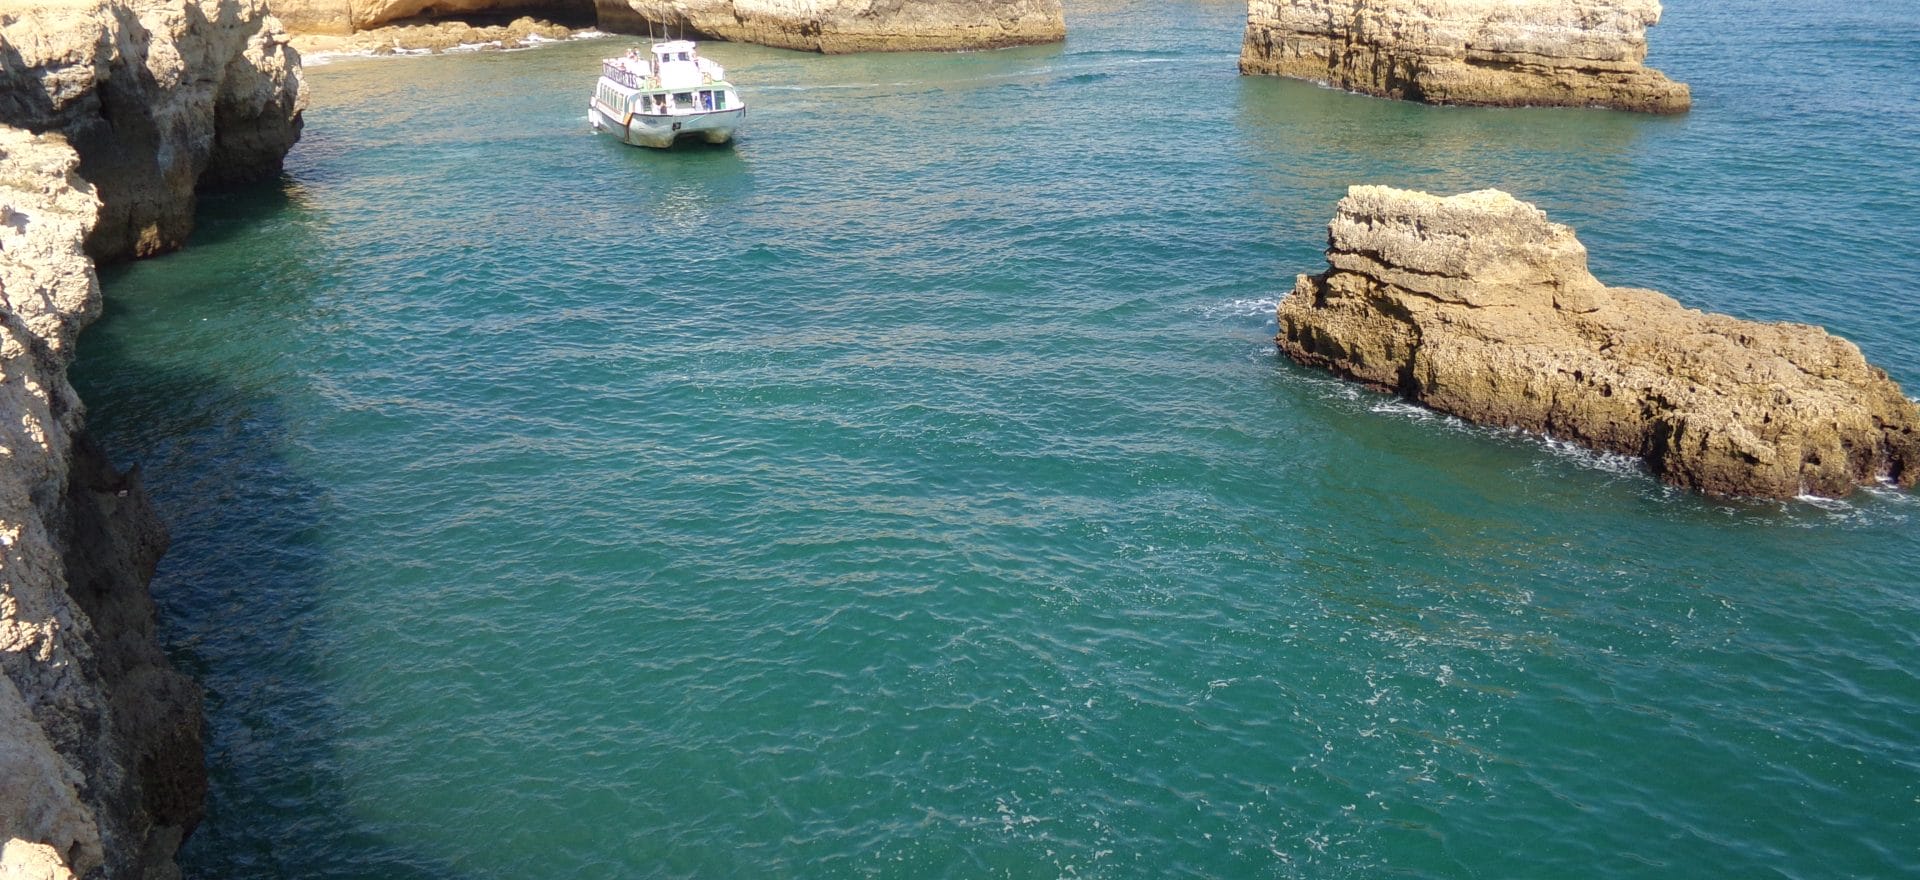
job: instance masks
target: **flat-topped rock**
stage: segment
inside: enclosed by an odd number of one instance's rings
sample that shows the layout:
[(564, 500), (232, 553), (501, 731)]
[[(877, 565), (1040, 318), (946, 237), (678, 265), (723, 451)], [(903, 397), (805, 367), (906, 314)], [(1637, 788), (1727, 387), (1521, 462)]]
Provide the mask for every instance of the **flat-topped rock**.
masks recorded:
[(1243, 73), (1288, 76), (1373, 95), (1440, 104), (1600, 107), (1658, 113), (1682, 113), (1690, 107), (1690, 89), (1645, 66), (1647, 31), (1662, 15), (1657, 0), (1251, 0), (1240, 65)]
[(1066, 34), (1061, 0), (918, 0), (875, 3), (868, 0), (597, 0), (601, 28), (626, 33), (645, 33), (662, 27), (732, 41), (827, 53), (887, 51), (982, 49), (1063, 41)]
[(1551, 223), (1541, 210), (1494, 189), (1446, 198), (1383, 187), (1352, 187), (1329, 227), (1328, 270), (1302, 277), (1277, 308), (1280, 350), (1302, 364), (1320, 367), (1477, 423), (1526, 429), (1603, 450), (1642, 456), (1662, 481), (1715, 494), (1791, 497), (1807, 494), (1837, 497), (1880, 480), (1911, 488), (1920, 476), (1920, 408), (1850, 342), (1811, 325), (1755, 322), (1689, 309), (1658, 291), (1605, 287), (1588, 272), (1586, 250), (1566, 226)]

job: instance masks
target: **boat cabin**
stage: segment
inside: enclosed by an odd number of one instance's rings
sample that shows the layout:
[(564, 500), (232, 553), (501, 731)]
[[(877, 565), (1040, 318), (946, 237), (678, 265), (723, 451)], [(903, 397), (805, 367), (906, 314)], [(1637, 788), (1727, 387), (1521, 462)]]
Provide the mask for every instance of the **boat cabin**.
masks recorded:
[(595, 129), (620, 131), (628, 143), (663, 147), (684, 136), (700, 136), (715, 144), (730, 140), (745, 112), (745, 106), (719, 63), (699, 56), (692, 41), (676, 40), (653, 44), (645, 53), (631, 48), (623, 56), (605, 59), (602, 74), (588, 108)]

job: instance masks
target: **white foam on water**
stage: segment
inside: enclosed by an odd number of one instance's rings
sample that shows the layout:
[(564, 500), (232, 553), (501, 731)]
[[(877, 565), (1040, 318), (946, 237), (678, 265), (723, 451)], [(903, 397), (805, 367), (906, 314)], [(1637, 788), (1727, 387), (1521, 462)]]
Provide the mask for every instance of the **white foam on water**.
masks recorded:
[(1201, 308), (1201, 313), (1205, 318), (1216, 319), (1227, 317), (1258, 317), (1266, 319), (1269, 323), (1273, 322), (1278, 302), (1277, 298), (1244, 298), (1208, 305)]
[(1646, 477), (1647, 472), (1640, 458), (1630, 455), (1592, 449), (1567, 440), (1541, 435), (1527, 434), (1540, 439), (1547, 450), (1557, 456), (1588, 469), (1621, 476)]
[(1396, 415), (1420, 421), (1432, 421), (1446, 418), (1441, 414), (1428, 408), (1403, 399), (1391, 398), (1372, 403), (1369, 407), (1370, 411), (1377, 413)]
[(1795, 501), (1830, 512), (1843, 512), (1855, 510), (1854, 506), (1843, 499), (1839, 499), (1806, 493), (1794, 496)]
[(467, 43), (459, 44), (446, 50), (448, 54), (455, 53), (463, 53), (479, 51), (490, 49), (499, 49), (504, 48), (502, 41), (496, 40), (477, 43)]

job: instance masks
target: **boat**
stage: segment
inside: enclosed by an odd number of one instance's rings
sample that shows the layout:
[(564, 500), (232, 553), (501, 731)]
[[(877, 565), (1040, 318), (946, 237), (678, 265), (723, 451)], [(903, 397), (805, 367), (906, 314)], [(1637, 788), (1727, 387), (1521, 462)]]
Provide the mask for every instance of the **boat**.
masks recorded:
[(589, 102), (589, 120), (595, 130), (614, 133), (629, 145), (665, 148), (684, 138), (699, 138), (714, 144), (728, 143), (741, 129), (747, 109), (719, 63), (700, 56), (693, 40), (672, 40), (652, 44), (647, 55), (630, 48), (623, 57), (606, 58), (594, 93)]

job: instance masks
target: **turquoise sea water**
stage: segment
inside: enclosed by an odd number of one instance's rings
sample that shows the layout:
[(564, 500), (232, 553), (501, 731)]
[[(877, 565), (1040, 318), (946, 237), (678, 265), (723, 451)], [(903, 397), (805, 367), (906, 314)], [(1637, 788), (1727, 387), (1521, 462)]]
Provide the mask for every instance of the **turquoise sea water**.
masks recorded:
[(77, 376), (98, 433), (146, 478), (176, 534), (156, 584), (168, 649), (209, 687), (211, 810), (183, 859), (202, 878), (1047, 877), (1910, 877), (1920, 869), (1920, 500), (1885, 490), (1834, 503), (1716, 501), (1661, 488), (1633, 464), (1435, 417), (1277, 359), (1271, 306), (1297, 272), (1319, 270), (1326, 221), (1347, 184), (1509, 189), (1577, 228), (1603, 281), (1660, 288), (1699, 308), (1827, 324), (1920, 394), (1920, 8), (1913, 4), (1675, 2), (1655, 36), (1653, 63), (1694, 86), (1691, 116), (1423, 108), (1233, 73), (1244, 6), (1203, 0), (1072, 2), (1067, 45), (983, 53), (830, 58), (713, 43), (752, 101), (750, 130), (735, 148), (645, 152), (586, 131), (583, 104), (607, 40), (507, 54), (336, 63), (314, 69), (307, 135), (279, 184), (207, 199), (190, 250), (107, 273), (108, 314), (85, 336)]

